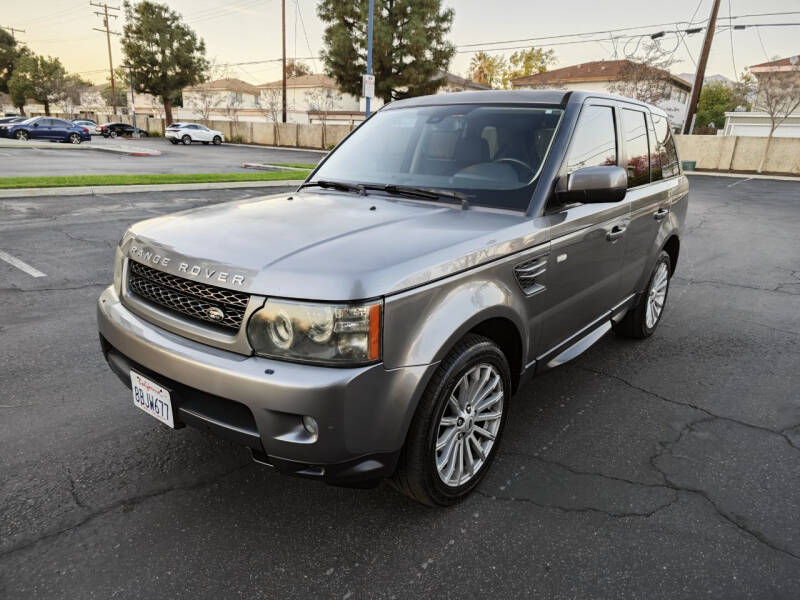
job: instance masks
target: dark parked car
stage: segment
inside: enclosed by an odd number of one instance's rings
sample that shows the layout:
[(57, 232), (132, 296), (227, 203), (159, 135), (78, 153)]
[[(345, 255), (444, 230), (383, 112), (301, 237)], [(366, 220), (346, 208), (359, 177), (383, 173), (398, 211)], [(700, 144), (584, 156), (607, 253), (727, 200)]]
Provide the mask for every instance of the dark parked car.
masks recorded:
[(7, 125), (13, 123), (17, 123), (26, 120), (26, 117), (18, 116), (10, 116), (6, 117), (0, 118), (0, 125)]
[(34, 117), (19, 122), (0, 126), (0, 136), (22, 140), (37, 139), (56, 141), (67, 141), (74, 144), (79, 144), (83, 141), (91, 141), (91, 135), (87, 129), (62, 119), (46, 117)]
[[(555, 90), (475, 91), (411, 98), (386, 104), (327, 155), (296, 192), (196, 209), (141, 222), (128, 229), (117, 248), (113, 284), (102, 293), (97, 306), (102, 349), (112, 370), (132, 389), (133, 405), (170, 427), (195, 426), (250, 447), (255, 460), (281, 472), (345, 485), (367, 485), (387, 476), (398, 490), (426, 504), (451, 505), (478, 485), (496, 455), (514, 393), (528, 378), (573, 360), (613, 328), (621, 336), (640, 339), (653, 335), (664, 313), (671, 278), (678, 261), (689, 191), (664, 110), (634, 100), (600, 93)], [(658, 347), (644, 345), (627, 355), (642, 357)], [(622, 346), (609, 344), (596, 357)], [(538, 427), (537, 420), (516, 427)]]
[(109, 137), (113, 138), (118, 137), (136, 137), (134, 136), (144, 137), (148, 137), (148, 132), (144, 130), (135, 127), (129, 124), (118, 122), (101, 125), (99, 126), (99, 130), (103, 137)]

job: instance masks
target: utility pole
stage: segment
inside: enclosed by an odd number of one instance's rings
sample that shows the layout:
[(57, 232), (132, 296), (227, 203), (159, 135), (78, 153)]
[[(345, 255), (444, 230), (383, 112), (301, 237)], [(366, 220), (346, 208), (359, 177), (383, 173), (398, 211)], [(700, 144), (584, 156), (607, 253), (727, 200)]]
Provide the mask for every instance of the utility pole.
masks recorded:
[(717, 16), (720, 8), (721, 0), (714, 0), (709, 21), (706, 28), (706, 33), (702, 50), (697, 67), (697, 71), (683, 129), (683, 134), (690, 134), (693, 128), (693, 122), (703, 84), (706, 67), (713, 39), (716, 26)]
[(374, 93), (374, 80), (372, 80), (372, 57), (373, 35), (374, 5), (374, 0), (369, 0), (368, 11), (368, 36), (367, 59), (367, 78), (371, 83), (372, 91), (368, 90), (368, 84), (365, 83), (364, 87), (365, 103), (365, 116), (369, 118), (371, 106), (371, 98)]
[(89, 4), (92, 6), (102, 8), (104, 12), (95, 11), (95, 14), (103, 17), (103, 21), (104, 29), (92, 28), (96, 31), (105, 32), (107, 37), (107, 44), (109, 61), (110, 77), (112, 93), (112, 100), (113, 114), (116, 114), (117, 106), (115, 88), (115, 79), (113, 69), (113, 65), (110, 38), (110, 34), (118, 35), (122, 35), (117, 32), (110, 31), (109, 16), (116, 19), (117, 15), (113, 14), (109, 15), (109, 9), (119, 11), (119, 7), (114, 7), (104, 3), (95, 3), (90, 0)]
[(286, 35), (285, 0), (282, 0), (282, 122), (287, 123), (287, 91), (286, 68)]
[(13, 39), (15, 43), (16, 41), (15, 36), (15, 32), (20, 33), (25, 33), (25, 30), (18, 29), (11, 27), (0, 27), (0, 29), (4, 29), (10, 32), (12, 36), (12, 41)]

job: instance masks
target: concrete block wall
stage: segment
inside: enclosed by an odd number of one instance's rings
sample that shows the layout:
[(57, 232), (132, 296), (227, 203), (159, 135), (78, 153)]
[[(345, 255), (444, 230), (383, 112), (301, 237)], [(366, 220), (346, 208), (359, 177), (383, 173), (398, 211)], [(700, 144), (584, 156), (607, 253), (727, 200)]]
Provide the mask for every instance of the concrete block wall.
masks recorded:
[[(731, 136), (677, 135), (676, 142), (681, 160), (696, 161), (696, 167), (701, 170), (756, 172), (760, 164), (768, 141), (767, 137)], [(800, 138), (772, 138), (763, 171), (769, 173), (800, 175)]]

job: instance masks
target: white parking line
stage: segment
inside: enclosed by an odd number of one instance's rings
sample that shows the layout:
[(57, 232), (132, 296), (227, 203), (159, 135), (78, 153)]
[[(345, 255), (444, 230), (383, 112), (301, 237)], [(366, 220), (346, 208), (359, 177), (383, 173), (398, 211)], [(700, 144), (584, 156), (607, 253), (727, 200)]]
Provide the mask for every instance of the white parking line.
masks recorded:
[(739, 184), (749, 181), (753, 180), (752, 176), (751, 178), (747, 178), (733, 183), (726, 186), (728, 188), (733, 187)]
[(47, 275), (13, 256), (6, 253), (0, 250), (0, 259), (23, 271), (34, 278), (44, 277)]

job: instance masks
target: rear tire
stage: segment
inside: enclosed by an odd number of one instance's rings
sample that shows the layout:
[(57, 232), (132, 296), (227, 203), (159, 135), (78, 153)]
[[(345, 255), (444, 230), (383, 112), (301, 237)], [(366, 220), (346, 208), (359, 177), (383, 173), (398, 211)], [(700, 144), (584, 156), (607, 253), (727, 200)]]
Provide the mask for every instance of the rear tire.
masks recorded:
[(639, 299), (637, 305), (630, 309), (623, 319), (614, 327), (614, 331), (621, 336), (636, 339), (644, 339), (652, 335), (656, 329), (663, 315), (668, 295), (671, 272), (671, 259), (666, 251), (661, 251), (652, 270), (645, 293)]
[(118, 134), (115, 130), (113, 130), (109, 132), (109, 137), (114, 138), (115, 138), (119, 135)]
[(390, 482), (397, 490), (413, 499), (430, 506), (446, 506), (454, 504), (470, 493), (480, 482), (488, 471), (494, 458), (506, 420), (511, 392), (510, 369), (506, 357), (497, 345), (485, 337), (469, 334), (456, 344), (439, 366), (421, 397), (400, 455), (397, 469)]
[(26, 141), (30, 138), (28, 132), (21, 130), (16, 132), (16, 139), (24, 141)]
[(214, 136), (213, 140), (212, 140), (214, 145), (220, 145), (222, 142), (222, 140), (220, 136)]
[(182, 144), (185, 145), (190, 145), (192, 141), (191, 137), (188, 135), (184, 135), (181, 139)]

